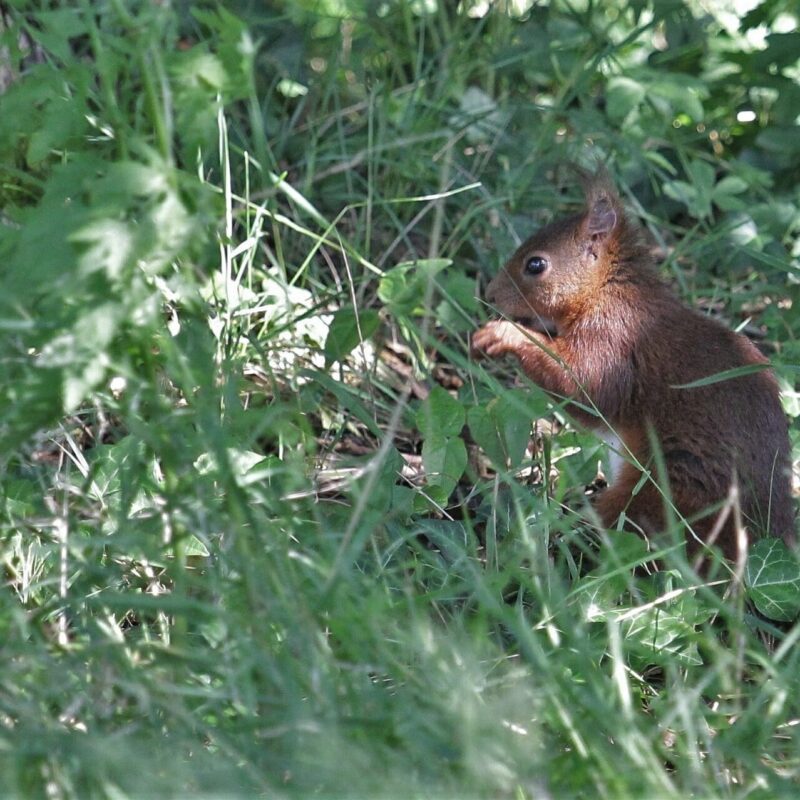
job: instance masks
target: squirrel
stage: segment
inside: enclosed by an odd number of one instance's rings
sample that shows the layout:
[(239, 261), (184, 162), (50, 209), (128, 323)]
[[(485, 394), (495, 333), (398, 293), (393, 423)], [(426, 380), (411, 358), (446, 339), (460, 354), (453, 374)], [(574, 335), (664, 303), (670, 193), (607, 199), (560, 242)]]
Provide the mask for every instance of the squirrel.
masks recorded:
[[(581, 213), (552, 222), (525, 241), (486, 288), (485, 298), (504, 318), (490, 321), (473, 334), (472, 352), (479, 357), (515, 356), (528, 377), (554, 397), (568, 399), (567, 411), (578, 423), (619, 440), (623, 457), (607, 488), (596, 494), (593, 505), (603, 526), (611, 529), (624, 511), (629, 525), (649, 538), (666, 528), (665, 494), (651, 478), (641, 482), (643, 468), (657, 476), (654, 441), (662, 457), (672, 504), (694, 533), (687, 535), (687, 552), (693, 557), (714, 541), (728, 560), (735, 560), (739, 551), (734, 514), (720, 515), (735, 480), (744, 524), (749, 532), (771, 534), (795, 545), (788, 428), (769, 363), (749, 339), (683, 304), (657, 273), (653, 257), (636, 224), (630, 220), (606, 172), (583, 176), (586, 207)], [(701, 385), (687, 386), (723, 372), (753, 365), (756, 369)]]

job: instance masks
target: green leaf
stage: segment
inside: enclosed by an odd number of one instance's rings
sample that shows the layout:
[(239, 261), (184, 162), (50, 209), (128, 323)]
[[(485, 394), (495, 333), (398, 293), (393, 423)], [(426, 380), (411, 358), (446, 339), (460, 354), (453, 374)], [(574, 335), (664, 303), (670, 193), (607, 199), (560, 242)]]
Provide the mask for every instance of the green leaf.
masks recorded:
[(648, 547), (644, 537), (629, 531), (617, 531), (612, 534), (610, 540), (602, 546), (598, 555), (598, 561), (607, 567), (611, 565), (624, 567), (628, 570), (647, 559)]
[(775, 32), (769, 34), (766, 38), (767, 47), (753, 54), (753, 67), (759, 70), (767, 71), (774, 66), (780, 69), (797, 63), (800, 50), (800, 33), (794, 32), (779, 33)]
[(208, 557), (210, 554), (208, 550), (201, 540), (196, 537), (195, 535), (191, 534), (186, 539), (184, 543), (184, 555), (187, 557)]
[(143, 473), (142, 462), (144, 447), (143, 442), (135, 436), (127, 435), (115, 443), (108, 445), (101, 444), (92, 449), (91, 453), (92, 459), (92, 480), (90, 491), (95, 498), (106, 503), (114, 503), (123, 487), (123, 480), (122, 475), (125, 470), (137, 469)]
[(26, 160), (29, 165), (36, 166), (51, 154), (52, 150), (63, 150), (67, 145), (86, 129), (85, 119), (80, 115), (80, 106), (71, 98), (53, 98), (47, 105), (39, 129), (33, 132), (30, 138), (26, 154)]
[(373, 416), (367, 409), (357, 394), (348, 386), (334, 379), (324, 372), (317, 370), (301, 370), (300, 376), (309, 378), (319, 384), (336, 397), (343, 409), (345, 409), (368, 428), (372, 434), (379, 438), (383, 438), (383, 433), (377, 425)]
[(507, 467), (508, 456), (498, 429), (494, 415), (490, 413), (486, 407), (480, 406), (472, 406), (467, 413), (467, 421), (472, 437), (490, 460), (496, 469), (502, 470)]
[(69, 412), (77, 408), (89, 392), (99, 384), (105, 375), (108, 364), (107, 350), (124, 316), (120, 304), (109, 302), (88, 310), (78, 318), (72, 328), (55, 337), (43, 347), (39, 362), (44, 367), (64, 367), (64, 410)]
[(692, 178), (694, 185), (704, 192), (709, 193), (713, 187), (715, 182), (715, 168), (710, 164), (704, 160), (696, 159), (689, 163), (687, 170)]
[(354, 496), (361, 496), (366, 490), (370, 491), (366, 498), (366, 507), (372, 511), (384, 514), (390, 510), (395, 502), (408, 502), (408, 498), (404, 498), (396, 493), (396, 482), (402, 470), (404, 462), (403, 458), (394, 447), (390, 447), (382, 454), (378, 453), (359, 459), (365, 468), (362, 475), (352, 483), (350, 489)]
[(41, 491), (33, 480), (5, 479), (0, 496), (0, 505), (5, 515), (13, 522), (19, 519), (32, 516), (41, 505)]
[(745, 582), (748, 589), (748, 595), (760, 613), (772, 620), (789, 622), (800, 616), (800, 563), (783, 540), (773, 537), (768, 537), (759, 541), (750, 548), (745, 571)]
[(67, 8), (50, 11), (38, 11), (36, 15), (38, 21), (42, 28), (37, 37), (40, 43), (48, 50), (52, 52), (62, 61), (69, 63), (74, 56), (70, 41), (86, 33), (86, 24), (83, 16), (77, 7)]
[(777, 155), (785, 156), (790, 158), (796, 156), (800, 151), (800, 138), (797, 127), (793, 125), (786, 125), (784, 126), (775, 126), (765, 129), (759, 133), (756, 139), (756, 143), (764, 149)]
[(475, 406), (469, 409), (467, 419), (470, 430), (477, 444), (481, 447), (497, 469), (516, 468), (522, 461), (530, 438), (532, 414), (519, 394), (508, 392), (502, 396), (491, 400), (485, 408)]
[(716, 185), (713, 192), (714, 196), (722, 194), (734, 195), (741, 194), (749, 188), (748, 184), (740, 177), (734, 175), (730, 175), (721, 179)]
[(465, 546), (470, 540), (469, 530), (462, 522), (455, 520), (424, 518), (416, 520), (413, 526), (414, 535), (423, 535), (449, 560), (448, 571), (448, 580), (456, 578), (461, 569), (468, 566), (465, 557)]
[(385, 273), (379, 282), (378, 291), (378, 298), (387, 305), (392, 313), (397, 316), (407, 316), (423, 312), (425, 302), (429, 294), (429, 284), (440, 271), (453, 263), (448, 259), (424, 259), (419, 261), (400, 264)]
[(441, 274), (440, 287), (443, 298), (436, 308), (436, 318), (440, 324), (447, 327), (451, 330), (466, 331), (473, 330), (475, 325), (474, 321), (479, 312), (479, 302), (476, 296), (476, 284), (475, 279), (467, 275), (455, 271)]
[(608, 116), (613, 122), (622, 123), (639, 108), (646, 95), (646, 89), (641, 83), (625, 76), (613, 77), (608, 82), (606, 92), (606, 105)]
[(714, 188), (712, 194), (712, 200), (721, 210), (737, 210), (744, 207), (744, 200), (737, 196), (745, 191), (749, 188), (747, 183), (741, 178), (737, 176), (729, 175), (718, 182)]
[(342, 360), (361, 343), (372, 336), (380, 324), (380, 319), (377, 312), (369, 309), (358, 313), (351, 306), (337, 310), (328, 330), (324, 346), (326, 365)]
[(490, 140), (495, 137), (507, 125), (508, 113), (498, 110), (497, 104), (493, 98), (477, 86), (468, 86), (461, 95), (459, 112), (451, 116), (449, 123), (454, 130), (466, 129), (466, 138), (473, 144)]
[(465, 443), (459, 438), (452, 438), (436, 434), (425, 439), (422, 449), (422, 459), (429, 489), (434, 487), (439, 489), (434, 498), (441, 502), (445, 502), (457, 484), (467, 466), (467, 453)]
[(434, 436), (456, 436), (460, 433), (465, 421), (465, 411), (463, 405), (449, 394), (445, 389), (437, 385), (431, 391), (428, 396), (423, 402), (417, 416), (417, 424), (422, 434), (425, 439)]
[(725, 210), (735, 210), (741, 208), (743, 204), (736, 196), (748, 189), (748, 185), (741, 177), (730, 175), (715, 183), (715, 168), (703, 160), (694, 160), (686, 168), (692, 181), (666, 181), (663, 187), (664, 194), (684, 204), (696, 218), (703, 219), (711, 215), (713, 203)]
[(650, 663), (668, 663), (676, 661), (688, 665), (699, 665), (703, 663), (698, 651), (694, 625), (688, 623), (679, 603), (676, 607), (651, 607), (646, 609), (625, 621), (622, 628), (624, 637), (631, 650), (631, 656), (639, 656), (634, 661), (635, 666), (642, 668)]
[(698, 195), (696, 189), (691, 185), (683, 181), (666, 181), (662, 188), (665, 195), (670, 198), (685, 205), (693, 214), (697, 215)]
[(689, 76), (675, 76), (666, 80), (656, 82), (648, 87), (653, 96), (662, 98), (667, 102), (672, 111), (673, 117), (683, 113), (695, 122), (701, 122), (705, 116), (700, 94), (707, 94), (707, 92), (697, 81), (693, 87), (686, 84), (690, 82)]
[(219, 93), (225, 85), (227, 77), (223, 66), (219, 59), (214, 55), (196, 47), (186, 52), (177, 54), (173, 73), (179, 88), (190, 88), (196, 90), (204, 90), (209, 89)]
[(119, 279), (126, 267), (131, 265), (135, 259), (135, 237), (131, 225), (114, 219), (98, 219), (71, 234), (68, 238), (69, 242), (81, 246), (80, 269), (87, 274), (96, 271), (104, 270), (110, 279)]

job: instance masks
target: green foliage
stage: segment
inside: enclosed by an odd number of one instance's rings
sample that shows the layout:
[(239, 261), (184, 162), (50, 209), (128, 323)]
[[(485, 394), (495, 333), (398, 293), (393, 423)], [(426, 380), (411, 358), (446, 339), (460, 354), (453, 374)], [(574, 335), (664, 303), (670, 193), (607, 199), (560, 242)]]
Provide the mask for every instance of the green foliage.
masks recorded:
[(446, 503), (459, 481), (467, 465), (467, 455), (465, 443), (459, 436), (465, 421), (464, 407), (440, 386), (435, 386), (424, 402), (417, 416), (417, 425), (423, 438), (422, 455), (423, 464), (428, 481), (428, 490), (436, 503)]
[(378, 328), (380, 321), (377, 311), (369, 309), (359, 313), (355, 308), (343, 307), (336, 312), (330, 325), (323, 349), (326, 357), (326, 366), (336, 361), (342, 361), (361, 343), (372, 336)]
[(780, 541), (752, 544), (743, 576), (712, 558), (699, 577), (683, 557), (678, 525), (648, 551), (639, 536), (590, 528), (582, 495), (606, 455), (594, 436), (571, 429), (540, 390), (468, 360), (467, 336), (484, 317), (480, 288), (521, 239), (540, 223), (577, 205), (577, 188), (562, 163), (606, 161), (665, 258), (664, 269), (689, 303), (724, 307), (725, 318), (773, 343), (787, 414), (796, 419), (800, 328), (798, 11), (789, 0), (764, 0), (737, 21), (714, 3), (447, 3), (428, 0), (182, 4), (83, 0), (72, 4), (11, 2), (0, 16), (0, 261), (2, 268), (0, 386), (0, 794), (5, 797), (297, 796), (446, 797), (794, 797), (798, 778), (798, 562)]
[(748, 556), (745, 578), (749, 595), (757, 609), (769, 619), (787, 622), (795, 621), (800, 615), (800, 562), (781, 539), (767, 538), (756, 543), (751, 549)]

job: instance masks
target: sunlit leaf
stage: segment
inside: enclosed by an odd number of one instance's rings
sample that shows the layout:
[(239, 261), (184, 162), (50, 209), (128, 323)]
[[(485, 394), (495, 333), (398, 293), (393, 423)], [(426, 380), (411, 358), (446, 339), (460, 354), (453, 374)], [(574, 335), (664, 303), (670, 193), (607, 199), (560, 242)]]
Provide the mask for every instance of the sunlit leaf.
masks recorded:
[(756, 542), (749, 550), (745, 573), (745, 581), (748, 588), (748, 596), (763, 615), (776, 621), (792, 621), (800, 615), (800, 562), (781, 539), (769, 537)]

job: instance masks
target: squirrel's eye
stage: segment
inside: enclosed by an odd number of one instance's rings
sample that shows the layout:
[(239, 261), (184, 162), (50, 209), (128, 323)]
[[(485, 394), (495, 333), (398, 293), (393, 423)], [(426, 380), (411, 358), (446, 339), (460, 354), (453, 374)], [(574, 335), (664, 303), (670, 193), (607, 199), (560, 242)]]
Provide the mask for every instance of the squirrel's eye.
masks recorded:
[(548, 261), (544, 257), (538, 256), (531, 256), (526, 262), (524, 268), (525, 273), (529, 275), (540, 275), (547, 269)]

